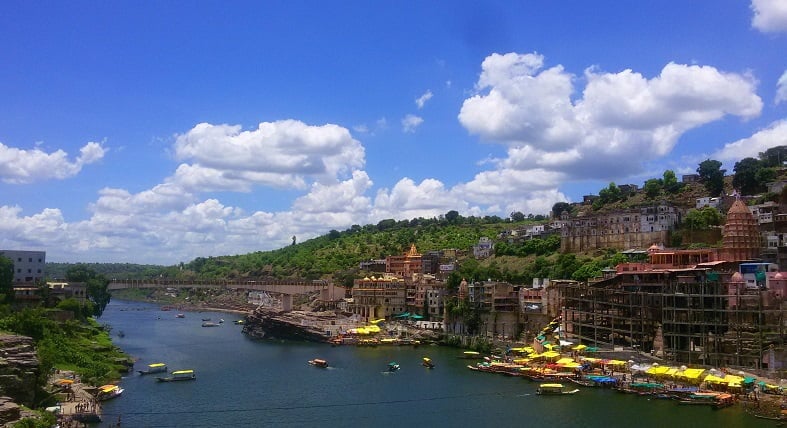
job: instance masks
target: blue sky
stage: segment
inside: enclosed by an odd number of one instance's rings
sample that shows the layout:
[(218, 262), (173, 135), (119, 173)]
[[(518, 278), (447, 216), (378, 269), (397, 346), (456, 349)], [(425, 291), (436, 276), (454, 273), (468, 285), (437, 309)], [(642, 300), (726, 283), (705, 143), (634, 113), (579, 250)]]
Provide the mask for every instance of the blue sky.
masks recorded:
[(176, 264), (202, 257), (270, 250), (336, 230), (392, 218), (435, 217), (454, 209), (465, 215), (546, 214), (556, 201), (577, 201), (613, 182), (639, 184), (672, 168), (678, 175), (692, 172), (707, 158), (721, 160), (730, 173), (735, 161), (787, 143), (787, 0), (619, 2), (615, 1), (515, 2), (243, 2), (40, 2), (11, 0), (0, 6), (0, 249), (47, 250), (48, 261)]

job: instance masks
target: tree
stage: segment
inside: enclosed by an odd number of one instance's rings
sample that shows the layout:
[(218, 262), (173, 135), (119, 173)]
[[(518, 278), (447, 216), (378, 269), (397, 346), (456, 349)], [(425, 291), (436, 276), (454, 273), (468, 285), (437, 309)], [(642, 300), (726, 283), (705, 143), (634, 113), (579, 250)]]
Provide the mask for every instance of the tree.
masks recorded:
[(70, 282), (82, 282), (86, 284), (87, 294), (88, 299), (93, 303), (93, 316), (100, 317), (111, 298), (111, 296), (108, 290), (109, 280), (102, 275), (98, 274), (93, 270), (82, 264), (77, 264), (66, 271), (66, 279)]
[(671, 170), (666, 170), (663, 174), (663, 183), (662, 183), (664, 190), (670, 193), (674, 193), (681, 189), (682, 185), (677, 179), (676, 174)]
[(758, 156), (761, 161), (765, 167), (782, 167), (783, 162), (787, 161), (787, 145), (780, 146), (774, 147), (768, 149), (764, 152), (759, 153)]
[(716, 160), (707, 159), (700, 163), (697, 169), (697, 172), (707, 191), (709, 192), (710, 196), (717, 196), (721, 194), (724, 188), (724, 177), (726, 170), (721, 170), (722, 163)]
[(762, 165), (760, 161), (751, 157), (747, 157), (735, 163), (733, 170), (734, 170), (734, 174), (732, 182), (734, 188), (739, 190), (744, 195), (753, 195), (761, 192), (764, 187), (757, 180), (757, 176), (760, 169), (762, 169)]
[(451, 224), (456, 224), (459, 220), (460, 216), (457, 210), (450, 210), (445, 214), (445, 218), (448, 223)]
[(554, 218), (559, 218), (562, 213), (568, 211), (570, 214), (571, 210), (571, 206), (569, 203), (565, 202), (558, 202), (553, 205), (552, 210), (552, 214)]
[(511, 213), (510, 216), (512, 222), (521, 222), (525, 220), (525, 215), (521, 212), (517, 211)]
[(13, 284), (14, 266), (13, 261), (0, 255), (0, 294), (2, 294), (2, 300), (9, 303), (13, 298), (14, 295), (13, 290)]
[(653, 199), (657, 197), (661, 193), (662, 187), (661, 180), (653, 178), (655, 179), (650, 179), (645, 182), (643, 189), (645, 193), (648, 198)]

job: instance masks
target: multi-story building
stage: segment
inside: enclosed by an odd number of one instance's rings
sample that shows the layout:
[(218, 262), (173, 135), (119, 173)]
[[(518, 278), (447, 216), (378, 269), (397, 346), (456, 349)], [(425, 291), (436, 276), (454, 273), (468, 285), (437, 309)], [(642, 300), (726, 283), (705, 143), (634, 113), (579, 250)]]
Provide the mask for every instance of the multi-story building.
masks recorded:
[(386, 273), (396, 275), (403, 277), (410, 277), (414, 274), (419, 274), (423, 273), (422, 255), (417, 250), (414, 243), (412, 244), (408, 252), (398, 256), (388, 256), (386, 259)]
[(561, 230), (561, 252), (579, 252), (602, 248), (610, 248), (622, 250), (632, 248), (646, 248), (654, 242), (669, 242), (669, 232), (681, 221), (682, 213), (678, 208), (665, 204), (660, 204), (629, 211), (589, 216), (577, 217), (565, 223)]
[(368, 320), (375, 319), (384, 318), (400, 314), (406, 311), (406, 306), (407, 286), (403, 279), (389, 276), (377, 278), (373, 276), (355, 280), (352, 290), (352, 304), (348, 305), (348, 309), (353, 313), (365, 318)]
[(0, 255), (9, 259), (14, 263), (14, 269), (13, 284), (32, 284), (38, 282), (43, 281), (45, 277), (46, 252), (44, 251), (0, 250)]
[(474, 258), (479, 259), (491, 257), (494, 246), (491, 239), (487, 237), (481, 237), (476, 245), (473, 246), (473, 254)]

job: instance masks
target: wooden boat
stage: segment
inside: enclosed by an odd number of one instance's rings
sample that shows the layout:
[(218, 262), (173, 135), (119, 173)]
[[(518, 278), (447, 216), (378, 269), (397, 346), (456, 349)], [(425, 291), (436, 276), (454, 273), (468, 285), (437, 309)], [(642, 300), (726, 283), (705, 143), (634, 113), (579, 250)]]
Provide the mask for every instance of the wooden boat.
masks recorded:
[(209, 321), (211, 321), (211, 318), (202, 318), (203, 323), (204, 322)]
[(328, 368), (329, 366), (328, 362), (326, 360), (320, 359), (314, 359), (308, 361), (309, 364), (317, 367), (324, 368)]
[(687, 398), (679, 399), (679, 404), (688, 405), (715, 405), (718, 400), (718, 397), (723, 393), (715, 392), (697, 392), (690, 394)]
[(422, 361), (422, 365), (427, 368), (431, 369), (435, 368), (435, 366), (431, 359), (427, 357), (423, 357)]
[(176, 371), (173, 371), (169, 377), (158, 377), (157, 380), (161, 382), (169, 382), (180, 381), (195, 380), (196, 378), (195, 374), (193, 370), (180, 370)]
[(236, 320), (235, 319), (234, 324), (238, 325), (242, 325), (245, 324), (245, 320), (239, 319), (241, 320)]
[(716, 409), (720, 409), (734, 405), (735, 400), (734, 395), (727, 393), (723, 393), (718, 396), (715, 403), (712, 405)]
[(182, 313), (178, 313), (176, 316), (176, 318), (185, 318), (185, 315)]
[(146, 369), (142, 370), (138, 370), (139, 374), (142, 375), (165, 372), (167, 371), (167, 367), (165, 363), (153, 363), (148, 365)]
[(536, 393), (540, 395), (571, 395), (579, 392), (579, 389), (570, 390), (566, 390), (563, 384), (555, 383), (545, 383), (539, 385), (537, 389)]
[(398, 363), (394, 362), (390, 362), (388, 365), (387, 370), (388, 372), (392, 372), (397, 371), (400, 369), (400, 365)]
[(471, 359), (478, 359), (482, 358), (482, 357), (479, 352), (473, 351), (466, 351), (458, 358)]
[(109, 384), (111, 385), (106, 385), (99, 387), (96, 393), (96, 399), (100, 401), (105, 401), (119, 396), (125, 391), (117, 385), (113, 385)]
[(220, 325), (220, 324), (208, 321), (206, 321), (202, 323), (202, 327), (216, 327)]

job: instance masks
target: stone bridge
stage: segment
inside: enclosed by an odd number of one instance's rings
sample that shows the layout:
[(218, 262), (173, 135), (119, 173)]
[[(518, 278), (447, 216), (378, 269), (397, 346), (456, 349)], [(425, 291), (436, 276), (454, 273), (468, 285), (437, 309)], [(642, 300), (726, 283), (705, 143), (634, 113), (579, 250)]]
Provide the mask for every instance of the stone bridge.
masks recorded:
[(335, 286), (331, 281), (317, 280), (313, 281), (301, 280), (264, 280), (260, 281), (246, 280), (184, 280), (162, 279), (145, 279), (141, 280), (129, 279), (112, 279), (107, 287), (109, 291), (135, 288), (142, 289), (165, 289), (169, 288), (180, 289), (206, 288), (213, 289), (259, 291), (281, 295), (283, 310), (288, 311), (292, 310), (292, 296), (320, 292), (320, 299), (324, 301), (336, 301), (345, 297), (345, 287)]

